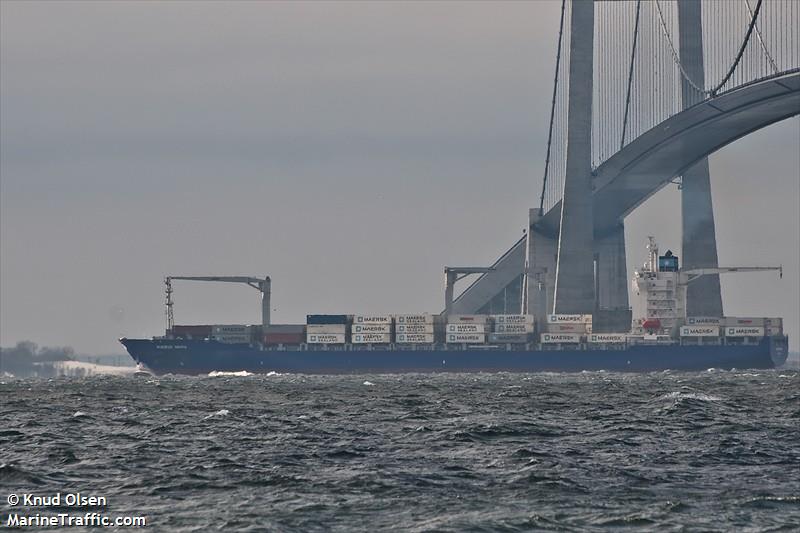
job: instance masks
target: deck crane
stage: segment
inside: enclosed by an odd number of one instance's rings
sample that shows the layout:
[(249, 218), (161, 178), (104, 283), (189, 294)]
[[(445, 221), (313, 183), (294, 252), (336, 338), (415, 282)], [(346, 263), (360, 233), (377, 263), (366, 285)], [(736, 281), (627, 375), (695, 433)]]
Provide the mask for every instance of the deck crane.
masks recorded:
[(257, 289), (261, 293), (262, 299), (262, 326), (269, 326), (270, 320), (271, 278), (268, 276), (264, 278), (259, 278), (247, 276), (167, 276), (165, 279), (166, 291), (166, 304), (167, 326), (168, 331), (172, 330), (174, 324), (172, 292), (172, 280), (178, 280), (199, 281), (220, 282), (241, 283)]

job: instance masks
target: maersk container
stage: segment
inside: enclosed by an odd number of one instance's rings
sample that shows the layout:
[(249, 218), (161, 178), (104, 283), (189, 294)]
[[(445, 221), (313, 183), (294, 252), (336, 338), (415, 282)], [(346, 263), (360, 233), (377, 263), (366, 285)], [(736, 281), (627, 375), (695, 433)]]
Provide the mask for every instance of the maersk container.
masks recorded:
[(488, 334), (488, 341), (491, 343), (503, 343), (522, 344), (526, 343), (530, 341), (530, 335), (525, 334), (503, 333), (495, 333), (497, 332)]
[(396, 333), (419, 334), (434, 334), (434, 326), (431, 322), (431, 324), (396, 324), (395, 329)]
[(771, 336), (778, 336), (783, 335), (783, 331), (782, 327), (778, 326), (767, 326), (766, 325), (765, 330), (766, 335)]
[(583, 323), (547, 323), (544, 328), (549, 333), (591, 333), (592, 329), (591, 323), (587, 324)]
[(307, 315), (307, 324), (319, 325), (330, 324), (348, 324), (348, 315)]
[(172, 328), (171, 333), (174, 337), (187, 339), (204, 339), (210, 337), (212, 334), (212, 325), (174, 325)]
[(561, 324), (565, 323), (580, 324), (591, 324), (592, 320), (592, 314), (551, 314), (547, 316), (547, 322), (550, 324)]
[(394, 316), (396, 324), (433, 324), (434, 320), (433, 315), (426, 313), (420, 314), (399, 314)]
[(433, 333), (397, 333), (396, 336), (396, 342), (403, 344), (413, 343), (426, 344), (431, 344), (435, 341)]
[(459, 323), (476, 324), (486, 324), (488, 321), (488, 315), (481, 315), (474, 314), (470, 315), (448, 315), (447, 319), (449, 324)]
[(309, 344), (345, 344), (345, 334), (338, 334), (316, 333), (308, 333), (306, 336), (306, 342)]
[(524, 334), (533, 332), (533, 323), (496, 323), (494, 328), (496, 333), (507, 333)]
[(582, 335), (574, 333), (544, 333), (540, 335), (540, 342), (543, 344), (550, 344), (573, 343), (581, 343)]
[(534, 323), (534, 319), (533, 315), (521, 314), (502, 314), (500, 315), (491, 315), (491, 318), (494, 320), (495, 324), (528, 324), (532, 325)]
[(353, 318), (353, 324), (373, 324), (392, 325), (392, 317), (388, 315), (355, 315)]
[(726, 337), (764, 337), (764, 327), (758, 326), (734, 326), (732, 327), (725, 327), (724, 329)]
[(250, 325), (212, 325), (212, 335), (250, 335)]
[(247, 335), (226, 334), (224, 335), (213, 335), (212, 339), (222, 343), (229, 344), (248, 344), (251, 342), (251, 338), (249, 334)]
[(446, 326), (446, 333), (477, 333), (481, 334), (485, 333), (485, 324), (479, 323), (448, 323)]
[(355, 334), (356, 333), (366, 333), (383, 334), (387, 334), (391, 333), (391, 324), (365, 323), (358, 324), (354, 323), (351, 327), (351, 332)]
[(352, 343), (356, 344), (373, 343), (391, 343), (391, 334), (385, 333), (368, 333), (364, 334), (352, 334)]
[(266, 334), (281, 333), (289, 333), (302, 334), (305, 332), (306, 324), (271, 324), (264, 327), (262, 331)]
[(686, 317), (686, 325), (709, 326), (719, 326), (723, 325), (723, 318), (719, 317)]
[(777, 327), (782, 329), (783, 325), (783, 319), (779, 317), (775, 317), (771, 318), (765, 318), (764, 321), (765, 326), (770, 327)]
[(598, 333), (589, 335), (588, 339), (590, 343), (611, 344), (625, 344), (627, 339), (627, 334), (621, 333)]
[(680, 337), (719, 337), (719, 326), (705, 325), (700, 326), (697, 325), (693, 326), (681, 326), (680, 331)]
[(762, 327), (765, 325), (765, 318), (761, 317), (724, 317), (724, 324), (726, 327), (733, 326), (739, 326)]
[(446, 343), (485, 343), (486, 337), (484, 334), (476, 333), (448, 333), (446, 336)]
[(310, 324), (306, 326), (306, 332), (309, 334), (338, 334), (345, 335), (347, 326), (344, 324)]

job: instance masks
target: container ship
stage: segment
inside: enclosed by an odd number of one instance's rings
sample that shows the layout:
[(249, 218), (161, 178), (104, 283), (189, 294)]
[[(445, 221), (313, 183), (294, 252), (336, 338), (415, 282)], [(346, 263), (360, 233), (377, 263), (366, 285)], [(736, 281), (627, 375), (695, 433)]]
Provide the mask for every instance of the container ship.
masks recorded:
[[(650, 237), (648, 261), (633, 275), (633, 291), (640, 301), (641, 317), (633, 319), (631, 311), (622, 314), (625, 320), (608, 320), (600, 310), (592, 314), (550, 314), (540, 318), (528, 314), (470, 315), (444, 313), (307, 315), (305, 324), (272, 324), (270, 315), (271, 279), (239, 276), (171, 276), (166, 278), (166, 334), (148, 339), (119, 339), (141, 369), (157, 375), (172, 374), (203, 375), (213, 372), (290, 373), (326, 374), (349, 373), (455, 372), (554, 372), (611, 371), (640, 372), (668, 370), (689, 371), (716, 369), (774, 368), (785, 363), (789, 351), (782, 318), (754, 317), (686, 317), (686, 289), (689, 283), (704, 275), (749, 271), (782, 270), (778, 267), (738, 267), (680, 270), (678, 258), (670, 252), (660, 255), (654, 239)], [(210, 281), (243, 283), (258, 289), (262, 296), (262, 324), (176, 325), (173, 318), (172, 282), (176, 280)], [(453, 292), (449, 284), (445, 294)]]

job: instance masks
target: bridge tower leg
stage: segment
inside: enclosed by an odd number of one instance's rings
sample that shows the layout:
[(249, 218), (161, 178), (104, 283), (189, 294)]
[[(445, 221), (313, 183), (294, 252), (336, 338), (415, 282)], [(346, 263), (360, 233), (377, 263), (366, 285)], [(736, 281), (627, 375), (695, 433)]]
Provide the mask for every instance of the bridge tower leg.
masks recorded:
[[(683, 268), (718, 268), (718, 261), (708, 159), (704, 158), (683, 173), (681, 194), (682, 204), (682, 254)], [(680, 59), (688, 76), (700, 87), (705, 87), (701, 8), (701, 2), (694, 0), (678, 0)], [(687, 287), (687, 316), (723, 316), (721, 292), (719, 274), (701, 277)], [(701, 101), (705, 97), (682, 78), (682, 100), (684, 110)]]
[(525, 268), (525, 276), (523, 286), (523, 313), (533, 315), (539, 324), (544, 323), (548, 314), (552, 311), (553, 307), (558, 239), (544, 232), (539, 228), (538, 223), (541, 217), (538, 209), (529, 209), (529, 226), (527, 234), (527, 244)]
[(594, 245), (596, 293), (596, 305), (598, 309), (613, 310), (629, 309), (628, 290), (628, 283), (626, 257), (624, 225), (621, 221), (611, 232), (603, 236), (595, 238)]
[(571, 4), (570, 64), (569, 69), (566, 170), (564, 179), (553, 311), (560, 313), (591, 314), (595, 308), (593, 254), (593, 227), (591, 149), (593, 71), (594, 1), (576, 1)]

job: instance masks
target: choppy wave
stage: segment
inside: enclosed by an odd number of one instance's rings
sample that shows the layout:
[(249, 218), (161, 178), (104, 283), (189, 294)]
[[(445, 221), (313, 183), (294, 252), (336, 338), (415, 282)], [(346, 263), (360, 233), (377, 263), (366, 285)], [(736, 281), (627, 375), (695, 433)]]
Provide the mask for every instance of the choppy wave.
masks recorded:
[(250, 375), (224, 373), (196, 378), (176, 376), (147, 379), (115, 377), (62, 380), (16, 380), (0, 384), (0, 494), (26, 491), (43, 495), (70, 490), (106, 496), (109, 503), (107, 514), (145, 514), (153, 531), (264, 530), (287, 531), (510, 531), (795, 530), (800, 522), (800, 478), (797, 474), (800, 436), (800, 371), (721, 372), (626, 374), (621, 373), (313, 376), (292, 374)]
[(246, 371), (212, 371), (208, 373), (208, 377), (244, 377), (253, 376), (254, 374), (250, 372)]

